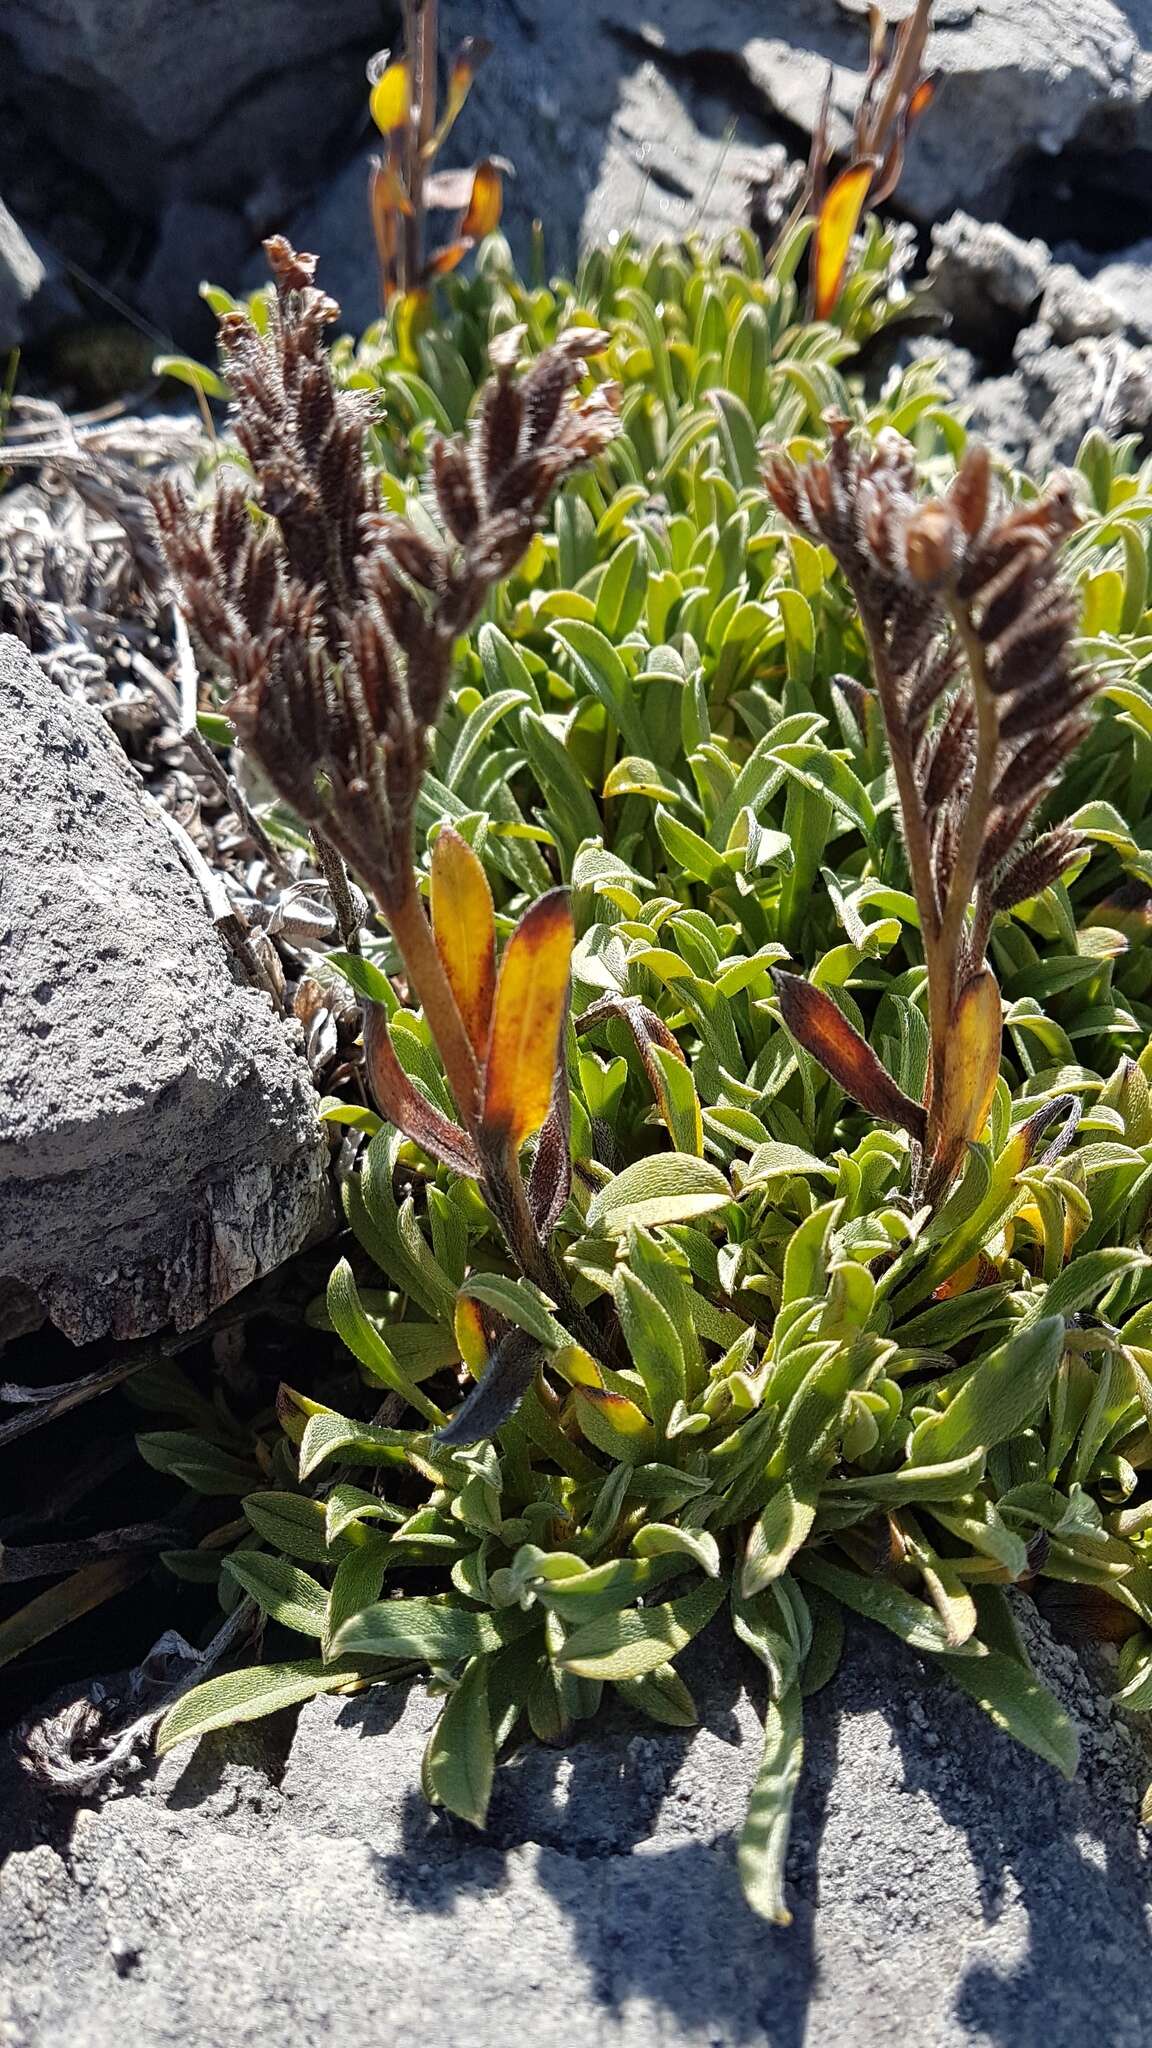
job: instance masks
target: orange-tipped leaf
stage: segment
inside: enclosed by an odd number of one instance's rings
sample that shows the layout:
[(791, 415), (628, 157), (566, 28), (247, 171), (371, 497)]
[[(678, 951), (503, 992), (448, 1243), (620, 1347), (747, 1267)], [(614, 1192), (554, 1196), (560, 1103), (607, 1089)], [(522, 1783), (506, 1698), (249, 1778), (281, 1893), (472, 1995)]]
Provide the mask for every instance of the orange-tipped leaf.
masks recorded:
[(929, 109), (936, 95), (938, 81), (934, 75), (922, 79), (909, 100), (907, 114), (907, 124), (909, 128)]
[(482, 1126), (484, 1141), (514, 1150), (544, 1125), (552, 1104), (558, 1064), (562, 1060), (574, 929), (566, 890), (556, 888), (537, 900), (524, 915), (508, 943), (498, 976), (486, 1066)]
[(772, 976), (785, 1024), (795, 1039), (816, 1059), (848, 1095), (873, 1116), (897, 1124), (919, 1142), (924, 1142), (925, 1111), (900, 1089), (875, 1054), (827, 994), (801, 979), (774, 967)]
[(501, 218), (503, 185), (500, 171), (491, 159), (484, 159), (475, 169), (469, 203), (458, 230), (459, 237), (477, 241), (495, 229)]
[(443, 827), (436, 841), (431, 860), (431, 920), (435, 942), (467, 1034), (480, 1061), (487, 1053), (496, 983), (494, 907), (491, 892), (482, 864), (470, 845), (450, 826)]
[(423, 278), (426, 283), (449, 274), (456, 269), (470, 251), (473, 245), (471, 241), (462, 239), (442, 247), (433, 253), (424, 267)]
[(858, 226), (875, 173), (875, 163), (871, 158), (849, 165), (833, 182), (821, 206), (816, 229), (813, 258), (813, 310), (816, 320), (827, 320), (835, 306), (843, 284), (853, 237)]
[(478, 68), (491, 52), (492, 45), (485, 37), (471, 36), (464, 39), (454, 54), (449, 73), (445, 109), (440, 121), (422, 152), (428, 161), (436, 155), (465, 104)]

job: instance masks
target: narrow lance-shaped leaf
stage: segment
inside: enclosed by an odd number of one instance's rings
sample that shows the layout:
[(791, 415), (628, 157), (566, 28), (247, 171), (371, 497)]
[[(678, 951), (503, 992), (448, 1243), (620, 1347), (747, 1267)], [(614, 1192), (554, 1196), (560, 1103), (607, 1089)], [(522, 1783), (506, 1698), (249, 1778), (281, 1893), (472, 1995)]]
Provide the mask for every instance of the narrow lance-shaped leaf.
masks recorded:
[(785, 1901), (784, 1874), (793, 1803), (803, 1761), (804, 1746), (800, 1689), (794, 1684), (786, 1687), (778, 1701), (770, 1701), (765, 1717), (765, 1735), (763, 1755), (740, 1840), (737, 1859), (742, 1888), (751, 1908), (776, 1925), (789, 1926), (792, 1916)]
[(557, 1060), (566, 1018), (573, 933), (572, 917), (565, 889), (549, 891), (526, 912), (508, 944), (498, 977), (486, 1067), (482, 1127), (485, 1142), (513, 1151), (545, 1123), (552, 1103)]
[(999, 1073), (1003, 1009), (995, 976), (986, 967), (964, 984), (953, 1010), (944, 1055), (944, 1078), (940, 1103), (933, 1108), (933, 1121), (937, 1134), (928, 1179), (928, 1197), (935, 1200), (952, 1181), (969, 1144), (980, 1137), (989, 1116)]
[(707, 1581), (677, 1601), (640, 1610), (634, 1608), (602, 1615), (574, 1632), (567, 1640), (558, 1660), (563, 1668), (583, 1676), (615, 1680), (640, 1677), (665, 1665), (711, 1620), (728, 1591), (724, 1582)]
[(430, 161), (438, 152), (464, 106), (477, 71), (492, 49), (491, 41), (481, 36), (469, 36), (462, 41), (453, 55), (449, 72), (445, 110), (422, 153)]
[(363, 1003), (363, 1038), (366, 1070), (371, 1092), (381, 1114), (428, 1154), (458, 1174), (475, 1178), (479, 1172), (479, 1160), (469, 1137), (426, 1098), (403, 1071), (392, 1044), (386, 1010), (374, 1001)]
[(156, 1737), (157, 1755), (164, 1755), (178, 1744), (218, 1729), (269, 1715), (327, 1692), (355, 1688), (362, 1669), (352, 1659), (326, 1664), (318, 1660), (296, 1660), (226, 1673), (203, 1683), (184, 1695), (165, 1715)]
[(1052, 1694), (1031, 1671), (1014, 1658), (995, 1648), (985, 1655), (974, 1658), (954, 1658), (948, 1665), (949, 1675), (986, 1711), (998, 1727), (1058, 1769), (1067, 1779), (1075, 1776), (1080, 1751), (1077, 1730)]
[(425, 1788), (438, 1803), (479, 1829), (485, 1825), (495, 1766), (495, 1754), (488, 1694), (488, 1658), (482, 1655), (472, 1658), (433, 1729), (425, 1755), (423, 1773)]
[(1047, 1316), (1016, 1333), (972, 1369), (941, 1415), (929, 1417), (918, 1425), (911, 1440), (909, 1462), (939, 1463), (966, 1457), (978, 1448), (990, 1448), (1010, 1438), (1034, 1420), (1060, 1362), (1066, 1337), (1062, 1316)]
[(829, 996), (811, 984), (778, 968), (770, 969), (787, 1029), (855, 1101), (872, 1115), (900, 1126), (919, 1142), (924, 1142), (925, 1111), (900, 1089), (863, 1038), (858, 1034)]
[(512, 1328), (497, 1344), (483, 1376), (446, 1427), (438, 1433), (437, 1442), (456, 1447), (475, 1443), (491, 1437), (517, 1410), (533, 1380), (543, 1353), (537, 1341), (525, 1331)]
[(450, 826), (443, 827), (435, 843), (431, 863), (431, 920), (436, 945), (466, 1030), (478, 1058), (483, 1059), (487, 1050), (496, 982), (494, 909), (490, 887), (480, 860), (466, 840)]
[(834, 180), (822, 204), (817, 224), (813, 254), (813, 309), (816, 320), (827, 320), (835, 306), (844, 280), (851, 246), (875, 172), (875, 163), (868, 159), (849, 166)]

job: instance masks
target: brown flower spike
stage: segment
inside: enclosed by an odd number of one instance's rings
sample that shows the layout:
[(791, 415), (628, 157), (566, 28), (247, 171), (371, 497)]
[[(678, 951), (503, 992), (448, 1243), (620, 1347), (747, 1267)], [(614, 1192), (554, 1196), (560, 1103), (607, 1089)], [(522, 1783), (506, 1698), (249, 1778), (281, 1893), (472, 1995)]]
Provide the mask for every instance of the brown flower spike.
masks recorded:
[[(998, 1069), (1001, 1023), (999, 992), (985, 956), (992, 918), (1056, 880), (1081, 849), (1075, 833), (1063, 825), (1027, 842), (1033, 817), (1091, 724), (1084, 711), (1097, 685), (1071, 661), (1078, 602), (1058, 571), (1058, 549), (1077, 521), (1067, 478), (1057, 477), (1042, 497), (1007, 510), (996, 500), (987, 449), (973, 445), (944, 499), (918, 498), (913, 449), (890, 429), (859, 445), (844, 418), (832, 416), (829, 455), (800, 469), (783, 451), (768, 452), (764, 482), (778, 510), (799, 530), (829, 547), (852, 590), (866, 637), (893, 768), (927, 968), (931, 1053), (922, 1121), (880, 1105), (860, 1043), (857, 1086), (842, 1055), (833, 1072), (873, 1113), (903, 1122), (918, 1144), (917, 1194), (933, 1204), (942, 1198), (986, 1120)], [(838, 1011), (834, 1024), (823, 1016), (824, 997), (793, 977), (777, 975), (786, 1022), (819, 1058), (821, 1033), (851, 1031)]]
[[(516, 362), (523, 330), (500, 334), (489, 348), (493, 367), (466, 435), (433, 443), (430, 478), (443, 538), (383, 509), (366, 445), (372, 400), (335, 389), (324, 340), (340, 309), (314, 285), (315, 261), (278, 237), (265, 244), (277, 291), (263, 332), (240, 310), (224, 315), (220, 330), (236, 437), (251, 467), (251, 482), (222, 485), (206, 522), (170, 485), (158, 491), (157, 511), (169, 564), (188, 618), (207, 656), (232, 682), (231, 711), (242, 744), (297, 815), (332, 845), (371, 889), (435, 1039), (462, 1122), (444, 1119), (407, 1080), (391, 1046), (384, 1015), (367, 1004), (365, 1039), (369, 1068), (384, 1113), (434, 1156), (477, 1175), (522, 1270), (559, 1298), (563, 1285), (546, 1243), (565, 1194), (567, 1088), (561, 1077), (572, 922), (563, 891), (554, 891), (525, 913), (496, 976), (491, 901), (478, 863), (463, 842), (443, 837), (434, 865), (434, 933), (421, 902), (413, 859), (413, 823), (429, 735), (445, 704), (456, 641), (473, 623), (490, 591), (513, 571), (540, 524), (553, 488), (602, 451), (617, 429), (612, 386), (574, 398), (587, 359), (609, 340), (597, 329), (571, 328), (519, 375)], [(548, 1185), (522, 1183), (517, 1149), (547, 1123), (536, 1150), (555, 1165)], [(526, 1005), (538, 1027), (530, 1045), (507, 1022)], [(468, 911), (484, 895), (487, 925)]]

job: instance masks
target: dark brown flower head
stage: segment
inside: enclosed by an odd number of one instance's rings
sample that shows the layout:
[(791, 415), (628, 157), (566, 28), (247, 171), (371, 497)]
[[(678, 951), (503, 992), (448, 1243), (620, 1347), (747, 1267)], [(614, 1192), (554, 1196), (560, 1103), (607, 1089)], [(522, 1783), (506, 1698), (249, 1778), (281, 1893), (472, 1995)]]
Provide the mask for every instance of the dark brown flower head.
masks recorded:
[[(946, 497), (923, 500), (917, 494), (913, 450), (889, 428), (871, 441), (853, 435), (842, 415), (829, 415), (829, 452), (799, 468), (782, 450), (767, 451), (764, 478), (769, 495), (788, 522), (827, 545), (852, 588), (882, 681), (885, 720), (894, 754), (906, 760), (924, 812), (934, 868), (930, 890), (939, 916), (951, 882), (960, 823), (974, 797), (983, 804), (985, 836), (969, 879), (994, 879), (1088, 727), (1083, 713), (1096, 684), (1071, 661), (1079, 604), (1060, 574), (1059, 547), (1078, 521), (1070, 479), (1059, 475), (1042, 496), (1009, 509), (997, 502), (988, 452), (972, 445)], [(979, 755), (982, 787), (974, 785)]]
[[(870, 441), (830, 415), (828, 453), (801, 468), (780, 449), (766, 451), (764, 481), (774, 505), (788, 522), (829, 548), (852, 591), (868, 650), (891, 760), (925, 960), (930, 1047), (922, 1141), (913, 1164), (913, 1195), (933, 1205), (943, 1198), (986, 1118), (995, 1083), (1002, 1025), (1001, 997), (985, 958), (992, 919), (1056, 880), (1079, 850), (1074, 832), (1059, 826), (1025, 845), (1033, 820), (1091, 725), (1085, 713), (1097, 684), (1071, 659), (1079, 604), (1061, 573), (1058, 549), (1078, 521), (1070, 482), (1059, 476), (1042, 496), (1008, 508), (995, 489), (988, 453), (973, 445), (945, 497), (920, 498), (910, 445), (889, 430)], [(865, 1099), (808, 1034), (801, 1041), (858, 1100)]]
[(497, 337), (492, 350), (495, 373), (481, 393), (468, 433), (433, 446), (431, 482), (446, 534), (439, 540), (383, 509), (365, 441), (374, 410), (371, 396), (336, 389), (325, 343), (340, 308), (315, 286), (316, 261), (278, 236), (265, 245), (277, 291), (264, 332), (239, 308), (222, 317), (219, 337), (233, 399), (231, 425), (252, 470), (251, 498), (236, 484), (224, 484), (203, 521), (171, 487), (159, 490), (156, 507), (170, 569), (201, 647), (232, 684), (230, 707), (243, 743), (288, 802), (335, 845), (387, 907), (410, 865), (411, 821), (423, 769), (426, 734), (440, 714), (450, 677), (454, 642), (474, 620), (488, 593), (520, 561), (557, 483), (600, 453), (617, 429), (610, 386), (574, 401), (572, 390), (609, 337), (594, 329), (571, 329), (518, 377), (515, 363), (523, 329)]

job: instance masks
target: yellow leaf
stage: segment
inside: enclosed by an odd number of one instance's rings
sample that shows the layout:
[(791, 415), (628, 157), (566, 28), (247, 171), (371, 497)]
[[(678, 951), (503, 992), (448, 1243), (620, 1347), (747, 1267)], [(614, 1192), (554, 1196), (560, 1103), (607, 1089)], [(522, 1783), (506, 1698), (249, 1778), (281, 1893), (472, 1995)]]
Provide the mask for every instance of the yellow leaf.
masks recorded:
[(550, 1366), (557, 1371), (573, 1386), (599, 1388), (603, 1387), (603, 1376), (602, 1369), (588, 1351), (578, 1344), (573, 1343), (562, 1347), (551, 1355)]
[(500, 221), (502, 209), (502, 178), (499, 170), (490, 159), (485, 159), (476, 167), (469, 204), (459, 227), (459, 236), (477, 241), (495, 229)]
[(622, 1455), (628, 1445), (636, 1445), (651, 1437), (652, 1426), (640, 1408), (625, 1396), (600, 1388), (581, 1385), (574, 1388), (571, 1398), (572, 1411), (578, 1420), (583, 1434), (590, 1443), (612, 1455)]
[(482, 864), (469, 844), (450, 826), (443, 827), (434, 846), (431, 865), (431, 908), (433, 933), (464, 1027), (478, 1058), (483, 1061), (487, 1051), (496, 981), (494, 908), (491, 892)]
[(408, 368), (418, 368), (420, 360), (416, 345), (419, 338), (429, 324), (430, 305), (428, 293), (419, 287), (407, 291), (395, 301), (393, 309), (393, 333), (397, 353)]
[(461, 1294), (457, 1299), (454, 1315), (454, 1330), (461, 1357), (474, 1377), (480, 1380), (488, 1364), (490, 1349), (481, 1304), (469, 1296)]
[(833, 181), (821, 206), (816, 229), (813, 259), (813, 310), (816, 320), (827, 320), (835, 306), (843, 283), (851, 246), (875, 172), (873, 159), (865, 159), (848, 167)]
[(945, 1052), (943, 1083), (939, 1103), (933, 1105), (934, 1136), (929, 1184), (937, 1194), (947, 1187), (963, 1159), (966, 1145), (978, 1139), (984, 1129), (995, 1093), (1001, 1052), (1002, 1011), (999, 987), (990, 969), (984, 968), (964, 985), (953, 1009)]
[(497, 983), (486, 1069), (482, 1125), (484, 1138), (497, 1141), (514, 1150), (545, 1123), (551, 1106), (557, 1066), (562, 1054), (574, 930), (566, 890), (554, 889), (539, 899), (525, 914), (506, 948)]
[(956, 1131), (964, 1142), (975, 1141), (982, 1134), (990, 1111), (998, 1077), (1001, 1046), (1002, 1011), (999, 987), (991, 970), (985, 967), (964, 986), (953, 1011), (945, 1062), (942, 1114), (943, 1128)]
[(387, 66), (376, 81), (370, 94), (370, 112), (375, 124), (384, 135), (389, 135), (405, 125), (409, 118), (411, 106), (411, 82), (408, 64), (401, 61)]

